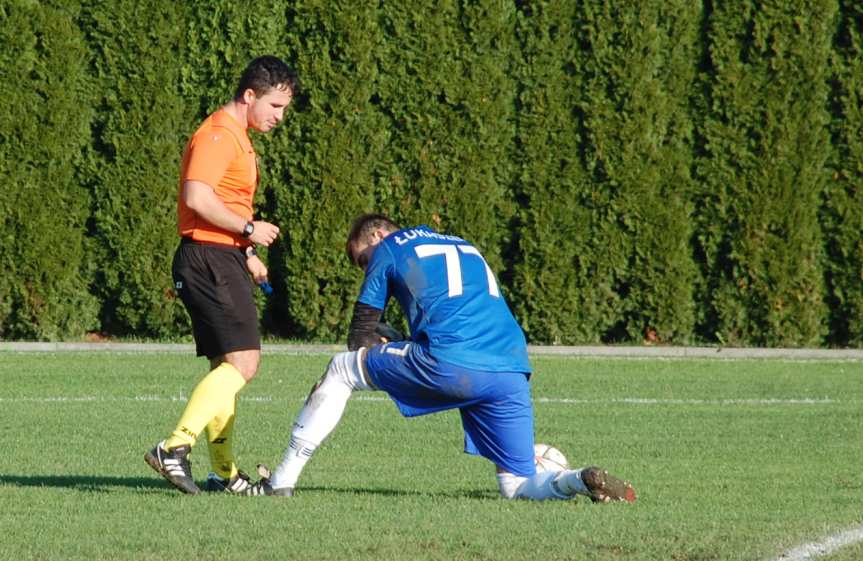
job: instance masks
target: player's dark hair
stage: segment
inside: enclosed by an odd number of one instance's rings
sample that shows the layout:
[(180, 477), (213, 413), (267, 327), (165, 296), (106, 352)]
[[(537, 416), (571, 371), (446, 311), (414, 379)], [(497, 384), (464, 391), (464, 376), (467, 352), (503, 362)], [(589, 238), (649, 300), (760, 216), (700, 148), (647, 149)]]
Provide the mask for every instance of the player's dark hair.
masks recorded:
[(355, 219), (349, 232), (346, 244), (346, 253), (350, 261), (355, 265), (357, 265), (353, 255), (352, 248), (355, 243), (368, 239), (376, 229), (383, 229), (390, 232), (394, 232), (402, 228), (388, 217), (382, 214), (369, 213), (361, 215)]
[(266, 55), (254, 59), (247, 66), (242, 74), (233, 99), (240, 100), (247, 89), (252, 89), (258, 97), (265, 95), (270, 89), (277, 88), (282, 90), (289, 89), (295, 97), (299, 89), (299, 82), (296, 74), (286, 63), (274, 56)]

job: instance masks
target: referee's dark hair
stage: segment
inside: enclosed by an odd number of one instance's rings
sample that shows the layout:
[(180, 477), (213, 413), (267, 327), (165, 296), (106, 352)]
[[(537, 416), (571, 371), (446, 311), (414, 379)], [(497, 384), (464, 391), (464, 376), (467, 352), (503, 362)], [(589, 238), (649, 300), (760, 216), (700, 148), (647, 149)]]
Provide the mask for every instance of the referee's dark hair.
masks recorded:
[(271, 89), (276, 88), (282, 90), (289, 89), (295, 97), (299, 91), (299, 81), (296, 73), (285, 63), (277, 57), (270, 55), (264, 55), (256, 58), (249, 63), (242, 74), (233, 99), (240, 100), (247, 89), (252, 89), (259, 98), (264, 95)]
[(391, 232), (399, 231), (401, 227), (388, 217), (382, 214), (371, 213), (361, 215), (355, 219), (349, 233), (345, 247), (348, 258), (355, 265), (357, 265), (352, 250), (353, 245), (358, 242), (365, 240), (377, 229), (382, 229)]

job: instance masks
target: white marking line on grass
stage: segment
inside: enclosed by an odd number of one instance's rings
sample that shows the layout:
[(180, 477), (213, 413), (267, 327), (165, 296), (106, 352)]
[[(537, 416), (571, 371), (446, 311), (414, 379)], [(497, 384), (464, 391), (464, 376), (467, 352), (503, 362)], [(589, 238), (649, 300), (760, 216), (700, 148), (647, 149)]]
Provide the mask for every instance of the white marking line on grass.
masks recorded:
[[(701, 399), (670, 399), (636, 398), (583, 399), (538, 397), (533, 400), (537, 403), (550, 404), (595, 405), (716, 405), (724, 406), (745, 405), (815, 405), (836, 404), (841, 402), (830, 398), (800, 398), (780, 399), (776, 398), (728, 399), (705, 400)], [(57, 396), (35, 397), (0, 397), (0, 403), (15, 403), (24, 402), (41, 403), (134, 401), (157, 402), (184, 402), (189, 399), (183, 395), (172, 396), (141, 395), (132, 397), (122, 396)], [(351, 401), (381, 402), (390, 400), (390, 398), (382, 395), (372, 396), (354, 396)], [(246, 402), (272, 402), (281, 400), (266, 396), (244, 397), (240, 396), (240, 400)], [(305, 400), (305, 397), (298, 397), (297, 401)], [(852, 403), (844, 399), (842, 403)]]
[(702, 399), (666, 399), (644, 398), (612, 398), (601, 400), (595, 400), (560, 398), (540, 398), (534, 400), (539, 403), (593, 404), (624, 404), (647, 405), (808, 405), (837, 403), (837, 401), (829, 398), (793, 398), (789, 399), (767, 398), (756, 399), (752, 398), (706, 400)]
[(809, 561), (832, 553), (838, 549), (858, 542), (863, 541), (863, 526), (857, 526), (829, 536), (818, 542), (810, 542), (797, 547), (784, 553), (775, 559), (775, 561)]

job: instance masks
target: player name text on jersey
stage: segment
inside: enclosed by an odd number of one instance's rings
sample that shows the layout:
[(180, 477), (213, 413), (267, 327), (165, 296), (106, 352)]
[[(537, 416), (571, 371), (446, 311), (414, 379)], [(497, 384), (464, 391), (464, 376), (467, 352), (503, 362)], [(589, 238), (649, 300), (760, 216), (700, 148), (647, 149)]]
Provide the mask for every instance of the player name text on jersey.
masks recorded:
[(412, 228), (414, 229), (405, 230), (395, 234), (395, 242), (399, 245), (403, 245), (418, 237), (433, 239), (456, 241), (464, 241), (463, 239), (457, 236), (442, 234), (422, 228)]

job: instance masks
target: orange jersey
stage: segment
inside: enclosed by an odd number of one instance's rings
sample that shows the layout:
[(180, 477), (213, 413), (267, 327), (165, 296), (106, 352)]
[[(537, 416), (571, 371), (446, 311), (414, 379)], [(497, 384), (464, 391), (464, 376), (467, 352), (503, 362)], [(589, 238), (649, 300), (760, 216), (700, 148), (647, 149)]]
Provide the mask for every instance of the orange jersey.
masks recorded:
[(213, 188), (216, 195), (228, 209), (250, 221), (253, 215), (252, 203), (258, 181), (256, 155), (246, 130), (224, 110), (220, 109), (208, 117), (197, 130), (189, 141), (184, 151), (181, 167), (178, 201), (178, 231), (181, 236), (190, 237), (195, 240), (235, 246), (244, 246), (249, 244), (240, 234), (227, 231), (206, 221), (184, 203), (182, 193), (184, 181), (192, 180), (202, 182)]

